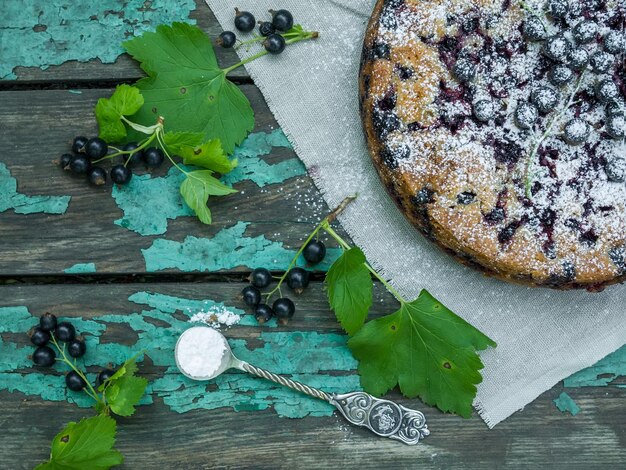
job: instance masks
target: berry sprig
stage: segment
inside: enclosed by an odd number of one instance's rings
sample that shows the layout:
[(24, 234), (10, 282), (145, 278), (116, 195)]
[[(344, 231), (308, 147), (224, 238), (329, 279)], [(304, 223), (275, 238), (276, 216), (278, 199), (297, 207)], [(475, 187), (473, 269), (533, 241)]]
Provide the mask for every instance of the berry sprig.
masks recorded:
[[(282, 9), (276, 11), (272, 10), (269, 11), (272, 17), (271, 21), (258, 21), (258, 35), (254, 35), (252, 39), (241, 41), (237, 45), (237, 35), (231, 31), (224, 31), (215, 42), (224, 48), (233, 48), (237, 49), (259, 43), (264, 47), (264, 51), (257, 54), (228, 69), (227, 73), (236, 68), (268, 54), (281, 54), (288, 45), (305, 40), (318, 38), (320, 33), (313, 31), (305, 31), (302, 26), (294, 23), (293, 15), (288, 10)], [(249, 33), (253, 31), (257, 20), (252, 13), (235, 9), (235, 26), (240, 32)]]
[(84, 372), (78, 366), (77, 359), (83, 357), (88, 350), (84, 338), (77, 336), (75, 327), (67, 321), (59, 322), (54, 314), (46, 313), (40, 317), (39, 325), (29, 332), (30, 340), (37, 348), (32, 356), (34, 364), (41, 367), (51, 367), (57, 363), (65, 364), (70, 369), (65, 375), (65, 385), (72, 392), (83, 392), (93, 400), (97, 416), (83, 419), (80, 423), (70, 423), (56, 437), (53, 442), (49, 461), (36, 466), (38, 470), (61, 468), (108, 468), (123, 462), (123, 456), (113, 448), (116, 425), (110, 414), (122, 416), (132, 415), (148, 384), (147, 380), (136, 376), (136, 356), (128, 360), (115, 371), (109, 367), (101, 369), (93, 385)]
[[(262, 324), (274, 315), (285, 325), (295, 312), (293, 302), (282, 295), (281, 286), (285, 282), (297, 293), (308, 285), (308, 272), (296, 265), (301, 254), (311, 265), (324, 259), (326, 248), (319, 239), (319, 232), (323, 231), (337, 242), (343, 252), (332, 264), (326, 275), (325, 284), (328, 301), (342, 327), (350, 337), (348, 346), (359, 363), (359, 372), (364, 390), (379, 396), (398, 385), (404, 395), (410, 398), (418, 396), (425, 402), (436, 406), (445, 412), (453, 412), (465, 417), (471, 416), (472, 404), (476, 394), (476, 386), (482, 379), (479, 371), (484, 367), (476, 351), (496, 346), (495, 342), (448, 309), (424, 289), (415, 300), (407, 300), (382, 276), (368, 262), (361, 249), (346, 242), (330, 225), (354, 198), (347, 198), (315, 227), (273, 289), (263, 295), (260, 290), (269, 286), (273, 279), (270, 272), (263, 268), (255, 269), (250, 276), (251, 285), (242, 291), (245, 303), (254, 308), (257, 320)], [(369, 321), (367, 319), (373, 300), (373, 277), (400, 303), (397, 311)], [(270, 308), (270, 299), (277, 293), (279, 297)]]

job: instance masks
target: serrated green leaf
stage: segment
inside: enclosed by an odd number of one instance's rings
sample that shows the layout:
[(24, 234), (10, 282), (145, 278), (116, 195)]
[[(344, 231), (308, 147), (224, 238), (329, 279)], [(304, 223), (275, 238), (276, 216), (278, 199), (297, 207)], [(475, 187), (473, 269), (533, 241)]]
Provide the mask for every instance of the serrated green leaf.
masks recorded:
[(125, 138), (127, 134), (125, 126), (121, 119), (122, 116), (129, 116), (134, 114), (144, 105), (144, 100), (139, 90), (135, 87), (125, 84), (117, 86), (115, 91), (110, 98), (100, 98), (97, 103), (95, 109), (95, 113), (99, 128), (99, 136), (108, 142), (118, 142)]
[(199, 166), (225, 175), (237, 166), (237, 159), (229, 160), (222, 148), (221, 142), (217, 139), (210, 140), (204, 143), (202, 133), (176, 132), (169, 132), (164, 135), (164, 141), (170, 152), (181, 157), (185, 164)]
[(135, 83), (145, 97), (145, 104), (135, 117), (138, 122), (148, 125), (153, 124), (158, 116), (164, 116), (167, 128), (176, 131), (202, 132), (205, 140), (219, 139), (229, 155), (254, 127), (254, 114), (248, 100), (238, 87), (228, 80), (224, 71), (219, 68), (211, 41), (200, 28), (184, 23), (175, 22), (170, 26), (164, 25), (158, 26), (155, 32), (147, 32), (122, 44), (128, 53), (141, 63), (141, 68), (149, 75)]
[(121, 464), (123, 460), (121, 453), (113, 449), (115, 443), (116, 421), (110, 417), (105, 415), (98, 415), (93, 417), (82, 419), (79, 423), (71, 422), (53, 439), (51, 449), (51, 456), (49, 461), (41, 464), (36, 468), (40, 470), (76, 469), (105, 470), (113, 466)]
[(180, 192), (187, 205), (194, 211), (202, 223), (209, 224), (212, 222), (211, 213), (207, 206), (209, 196), (223, 196), (237, 192), (237, 191), (225, 185), (218, 179), (212, 176), (211, 170), (199, 170), (190, 173), (181, 185)]
[(370, 273), (365, 265), (366, 259), (360, 248), (353, 247), (342, 254), (332, 265), (328, 271), (325, 280), (329, 303), (339, 322), (348, 334), (352, 335), (360, 329), (364, 322), (372, 302), (372, 293), (373, 283)]
[(120, 416), (131, 416), (135, 411), (135, 407), (139, 402), (144, 393), (149, 382), (144, 378), (127, 374), (105, 389), (105, 395), (107, 402), (110, 407), (112, 412)]
[(453, 412), (465, 417), (471, 417), (472, 403), (476, 394), (476, 385), (483, 380), (479, 371), (484, 367), (476, 351), (496, 346), (495, 342), (448, 309), (424, 289), (413, 302), (403, 304), (397, 312), (369, 322), (349, 340), (348, 344), (359, 364), (362, 387), (371, 394), (381, 395), (397, 385), (406, 397), (419, 396), (425, 403), (436, 406), (444, 412)]

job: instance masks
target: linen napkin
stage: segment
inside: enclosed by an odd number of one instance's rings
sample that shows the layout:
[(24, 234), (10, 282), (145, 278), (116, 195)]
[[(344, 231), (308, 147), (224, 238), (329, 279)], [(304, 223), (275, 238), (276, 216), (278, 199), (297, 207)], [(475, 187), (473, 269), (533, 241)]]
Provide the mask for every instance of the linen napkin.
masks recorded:
[(386, 193), (370, 160), (363, 136), (358, 108), (358, 71), (363, 35), (375, 0), (206, 0), (224, 29), (234, 30), (234, 7), (250, 11), (259, 18), (269, 18), (268, 9), (287, 8), (305, 29), (321, 31), (320, 39), (291, 45), (281, 56), (267, 56), (245, 66), (330, 207), (336, 206), (344, 197), (359, 192), (359, 197), (339, 219), (352, 238), (364, 251), (369, 261), (407, 298), (414, 298), (424, 287), (452, 310), (496, 341), (499, 347), (480, 353), (485, 366), (474, 405), (489, 427), (493, 427), (562, 379), (583, 368), (588, 367), (626, 342), (626, 319), (623, 308), (624, 286), (613, 286), (600, 293), (560, 292), (542, 288), (528, 288), (486, 278), (479, 273), (462, 266), (425, 239), (407, 222)]

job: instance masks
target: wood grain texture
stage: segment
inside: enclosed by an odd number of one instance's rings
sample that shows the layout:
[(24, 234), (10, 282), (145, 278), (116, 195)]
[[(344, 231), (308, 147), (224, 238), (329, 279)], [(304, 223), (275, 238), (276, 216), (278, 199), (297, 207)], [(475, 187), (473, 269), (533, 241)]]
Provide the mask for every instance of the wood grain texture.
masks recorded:
[[(96, 129), (93, 108), (98, 97), (110, 95), (111, 90), (85, 89), (79, 95), (60, 90), (12, 91), (0, 92), (0, 118), (4, 147), (0, 161), (5, 163), (18, 183), (18, 191), (25, 194), (72, 195), (67, 214), (50, 216), (44, 214), (18, 215), (9, 210), (0, 214), (0, 275), (57, 274), (76, 263), (94, 262), (99, 273), (145, 273), (145, 263), (140, 250), (149, 247), (156, 237), (140, 235), (112, 223), (123, 215), (112, 197), (110, 182), (106, 187), (94, 188), (83, 178), (65, 173), (52, 162), (69, 150), (68, 142), (76, 135), (95, 135)], [(181, 241), (188, 236), (211, 237), (224, 227), (231, 227), (239, 221), (250, 222), (246, 236), (262, 235), (296, 249), (328, 209), (308, 176), (298, 176), (279, 184), (260, 188), (249, 180), (236, 184), (239, 193), (224, 198), (212, 198), (210, 204), (215, 222), (210, 226), (203, 225), (192, 217), (181, 217), (170, 222), (165, 239)], [(255, 132), (269, 132), (278, 127), (259, 90), (251, 84), (241, 88), (251, 101), (256, 117)], [(275, 148), (263, 160), (271, 165), (297, 157), (291, 149)], [(164, 165), (153, 174), (164, 175), (170, 165)]]
[[(81, 86), (81, 84), (91, 84), (134, 81), (143, 76), (143, 72), (135, 61), (126, 54), (122, 54), (113, 64), (102, 64), (98, 58), (87, 62), (69, 61), (43, 70), (37, 67), (18, 67), (14, 70), (17, 80), (0, 80), (0, 86), (9, 87), (16, 85), (48, 86), (53, 85), (64, 87), (70, 84), (74, 86)], [(222, 31), (222, 29), (204, 0), (196, 0), (197, 8), (190, 14), (190, 18), (196, 21), (197, 26), (207, 33), (210, 38), (217, 38)], [(219, 64), (223, 67), (231, 65), (239, 61), (236, 54), (232, 49), (228, 50), (216, 46), (215, 49)], [(231, 78), (244, 81), (249, 80), (249, 76), (243, 66), (229, 74)]]
[[(441, 413), (414, 400), (400, 399), (396, 393), (390, 396), (406, 406), (422, 409), (427, 415), (432, 435), (415, 448), (375, 437), (365, 430), (350, 427), (339, 417), (292, 419), (280, 418), (270, 410), (255, 412), (235, 412), (230, 409), (198, 410), (182, 414), (173, 413), (158, 399), (155, 404), (140, 407), (135, 416), (120, 420), (117, 448), (126, 455), (126, 464), (120, 468), (173, 469), (228, 468), (426, 468), (458, 469), (475, 468), (619, 468), (626, 458), (626, 409), (623, 405), (626, 390), (614, 388), (588, 388), (571, 391), (583, 411), (575, 417), (559, 412), (551, 401), (562, 391), (557, 386), (490, 432), (477, 415), (468, 420)], [(50, 309), (67, 317), (81, 316), (87, 318), (111, 312), (121, 313), (137, 311), (137, 306), (125, 300), (131, 293), (144, 290), (189, 298), (210, 298), (243, 307), (237, 298), (242, 285), (235, 283), (211, 283), (207, 284), (135, 284), (112, 286), (0, 286), (0, 306), (26, 305), (34, 316)], [(0, 458), (2, 468), (30, 468), (46, 457), (48, 443), (64, 423), (71, 419), (79, 419), (88, 411), (67, 403), (45, 402), (37, 398), (4, 391), (0, 393), (0, 413), (3, 430)], [(315, 284), (296, 300), (300, 310), (286, 331), (312, 330), (338, 333), (337, 324), (329, 311), (320, 284)], [(107, 341), (127, 343), (133, 340), (122, 326), (107, 333)], [(393, 301), (378, 290), (374, 310), (375, 316), (392, 307)], [(238, 327), (227, 332), (230, 337), (248, 337), (251, 327)], [(153, 379), (160, 374), (146, 362), (141, 367), (141, 373)], [(87, 297), (90, 307), (85, 308)]]

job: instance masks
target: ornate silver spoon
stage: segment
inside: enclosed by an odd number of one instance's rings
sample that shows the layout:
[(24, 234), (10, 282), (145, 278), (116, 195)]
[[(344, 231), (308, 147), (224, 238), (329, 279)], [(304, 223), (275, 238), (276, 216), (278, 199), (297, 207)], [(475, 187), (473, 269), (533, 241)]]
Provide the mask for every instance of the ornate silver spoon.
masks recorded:
[[(212, 336), (214, 340), (224, 342), (218, 350), (223, 351), (218, 367), (207, 374), (195, 375), (189, 372), (189, 368), (181, 356), (180, 350), (184, 348), (186, 356), (194, 352), (194, 345), (190, 342), (195, 330), (211, 328), (203, 326), (187, 329), (178, 339), (175, 350), (175, 357), (177, 366), (184, 375), (193, 380), (211, 380), (231, 368), (238, 369), (274, 382), (319, 399), (325, 400), (336, 407), (351, 424), (367, 428), (379, 436), (398, 440), (406, 444), (413, 445), (430, 434), (424, 414), (416, 410), (412, 410), (388, 400), (380, 399), (363, 392), (355, 392), (344, 394), (329, 394), (325, 392), (259, 368), (239, 359), (234, 356), (226, 339), (222, 334), (214, 330)], [(206, 352), (203, 347), (198, 346), (196, 357)]]

